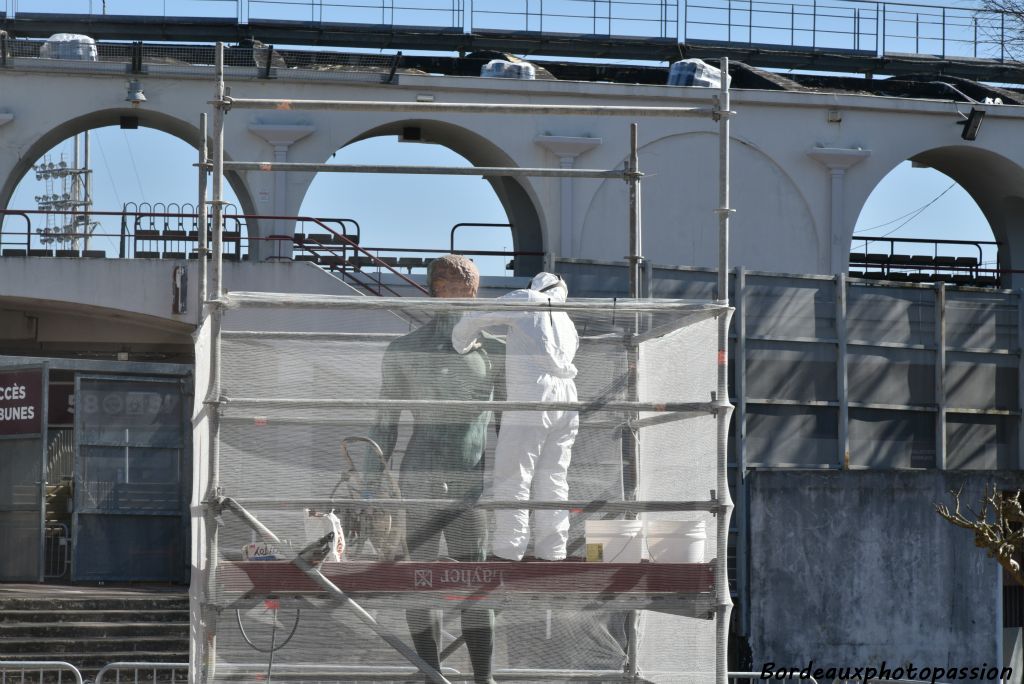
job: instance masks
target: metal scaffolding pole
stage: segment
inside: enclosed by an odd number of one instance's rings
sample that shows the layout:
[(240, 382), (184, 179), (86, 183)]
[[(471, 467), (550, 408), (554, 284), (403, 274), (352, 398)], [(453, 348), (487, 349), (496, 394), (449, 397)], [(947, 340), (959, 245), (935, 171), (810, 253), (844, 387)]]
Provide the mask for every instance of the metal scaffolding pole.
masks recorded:
[(208, 264), (207, 259), (208, 249), (207, 177), (208, 172), (207, 115), (204, 111), (200, 116), (200, 130), (198, 176), (197, 231), (198, 278), (199, 282), (198, 300), (201, 316), (206, 304), (208, 283)]
[(224, 202), (223, 195), (224, 157), (224, 118), (227, 110), (223, 103), (225, 90), (224, 75), (224, 43), (217, 43), (215, 70), (217, 79), (215, 93), (213, 118), (212, 199), (213, 271), (212, 294), (215, 299), (219, 299), (223, 296), (222, 265), (223, 248), (222, 241), (222, 231)]
[(502, 115), (547, 115), (592, 116), (647, 117), (714, 116), (714, 107), (619, 106), (585, 105), (492, 104), (367, 101), (300, 100), (280, 99), (256, 99), (224, 97), (214, 100), (225, 109), (239, 108), (288, 111), (311, 110), (334, 111), (340, 110), (427, 115), (451, 113)]
[(469, 167), (378, 165), (365, 165), (287, 162), (238, 162), (224, 162), (224, 169), (238, 171), (287, 172), (310, 172), (399, 174), (408, 175), (444, 175), (465, 176), (542, 177), (594, 178), (598, 179), (615, 178), (622, 178), (629, 172), (622, 170), (609, 170), (509, 167)]
[[(640, 275), (639, 270), (641, 261), (640, 244), (641, 227), (640, 220), (640, 178), (638, 156), (638, 124), (632, 123), (630, 127), (630, 147), (626, 177), (629, 199), (629, 254), (627, 258), (629, 270), (629, 297), (635, 300), (640, 298)], [(635, 502), (640, 499), (639, 490), (640, 475), (639, 448), (640, 430), (635, 427), (623, 430), (623, 460), (629, 471), (630, 485), (625, 493), (627, 498)], [(634, 680), (639, 674), (639, 612), (633, 609), (629, 615), (627, 626), (627, 651), (626, 676)], [(633, 345), (627, 351), (627, 394), (629, 402), (638, 403), (638, 381), (639, 345)], [(633, 334), (638, 336), (641, 332), (640, 323), (642, 314), (636, 312), (633, 317)], [(635, 424), (640, 416), (635, 410), (629, 413), (630, 424)], [(638, 510), (633, 510), (627, 517), (635, 519), (639, 517)]]
[[(221, 306), (209, 307), (210, 348), (208, 390), (204, 403), (207, 408), (209, 463), (209, 476), (203, 502), (210, 502), (219, 492), (220, 421), (221, 369), (221, 327), (223, 312)], [(216, 662), (218, 611), (210, 605), (210, 598), (214, 593), (217, 574), (219, 539), (219, 526), (213, 510), (208, 506), (204, 512), (205, 533), (209, 548), (206, 558), (207, 584), (201, 607), (204, 623), (199, 648), (203, 650), (198, 673), (191, 672), (190, 677), (198, 676), (196, 683), (214, 681)], [(223, 294), (222, 268), (223, 166), (224, 112), (222, 107), (214, 106), (212, 160), (204, 160), (204, 168), (200, 169), (201, 176), (205, 174), (205, 164), (212, 162), (212, 175), (213, 240), (214, 244), (211, 286), (203, 285), (208, 297), (212, 289), (213, 299), (219, 300)], [(215, 59), (215, 99), (222, 99), (224, 94), (224, 45), (218, 42)], [(205, 242), (206, 229), (205, 223), (196, 227)], [(205, 203), (205, 183), (200, 181), (204, 196), (201, 206)], [(205, 133), (200, 147), (206, 149)], [(206, 255), (201, 253), (200, 260), (205, 265)], [(207, 309), (203, 301), (202, 310)]]
[[(345, 101), (233, 98), (226, 95), (224, 80), (224, 44), (217, 43), (211, 159), (201, 149), (200, 192), (204, 201), (206, 168), (212, 169), (212, 201), (213, 247), (212, 280), (206, 294), (216, 305), (208, 308), (211, 326), (209, 411), (210, 458), (208, 487), (203, 501), (207, 522), (209, 583), (203, 601), (209, 607), (217, 569), (217, 527), (209, 513), (223, 496), (219, 490), (219, 428), (222, 411), (233, 406), (255, 405), (269, 400), (238, 398), (228, 402), (221, 389), (221, 320), (226, 310), (239, 306), (295, 306), (295, 302), (275, 302), (272, 297), (226, 295), (223, 286), (223, 175), (225, 170), (419, 174), (488, 176), (588, 178), (623, 178), (629, 185), (630, 222), (629, 287), (632, 299), (641, 297), (642, 246), (637, 123), (632, 123), (629, 160), (625, 170), (551, 169), (504, 167), (430, 167), (310, 164), (278, 162), (224, 162), (224, 115), (232, 108), (290, 111), (322, 110), (427, 115), (446, 114), (608, 116), (637, 117), (709, 116), (719, 124), (719, 253), (717, 307), (728, 306), (730, 193), (730, 100), (727, 57), (721, 60), (722, 82), (713, 107), (672, 107)], [(625, 411), (704, 412), (717, 415), (716, 490), (706, 502), (658, 502), (658, 506), (676, 506), (670, 510), (707, 510), (717, 517), (717, 554), (714, 564), (716, 633), (715, 678), (717, 684), (727, 683), (727, 644), (731, 607), (727, 567), (729, 522), (733, 506), (729, 491), (727, 449), (731, 406), (728, 395), (728, 315), (718, 315), (717, 392), (710, 403), (653, 403), (637, 401), (637, 348), (630, 347), (629, 402), (567, 403), (566, 410), (604, 409)], [(638, 443), (633, 431), (639, 423), (627, 423), (628, 440), (624, 440), (624, 458), (631, 453), (632, 483), (626, 495), (633, 509), (653, 510), (638, 500)], [(202, 681), (212, 680), (215, 659), (216, 622), (204, 625)], [(630, 681), (640, 681), (635, 619), (632, 624), (625, 676)], [(352, 401), (285, 401), (290, 406), (344, 407)], [(297, 306), (319, 308), (339, 304), (329, 297), (315, 296)], [(645, 310), (622, 303), (623, 313), (633, 313), (638, 325)], [(392, 645), (416, 665), (414, 654), (397, 639)], [(320, 585), (338, 598), (348, 598), (327, 580)], [(557, 310), (589, 310), (578, 302), (550, 308)], [(516, 402), (488, 402), (489, 409), (507, 408)], [(437, 682), (446, 681), (438, 672), (419, 667)], [(422, 402), (407, 400), (388, 402), (406, 408)], [(522, 502), (488, 502), (492, 509), (504, 504), (522, 506)], [(200, 257), (204, 257), (205, 223), (200, 238)], [(532, 502), (540, 505), (565, 506), (567, 502)], [(372, 407), (373, 401), (354, 402), (361, 408)], [(461, 303), (448, 301), (442, 306), (459, 308)], [(418, 501), (402, 500), (402, 506), (415, 506)], [(535, 402), (522, 410), (537, 410)], [(360, 307), (374, 308), (372, 301)], [(423, 310), (433, 310), (427, 301)], [(205, 149), (205, 121), (202, 146)], [(473, 402), (447, 402), (461, 405)]]
[[(716, 615), (716, 679), (719, 684), (726, 684), (728, 669), (728, 642), (729, 620), (732, 606), (727, 567), (729, 526), (733, 505), (729, 491), (728, 472), (728, 435), (732, 408), (728, 395), (728, 316), (721, 316), (718, 320), (718, 376), (716, 399), (720, 409), (717, 414), (717, 496), (722, 509), (717, 516), (717, 555), (715, 571)], [(721, 87), (718, 97), (716, 117), (719, 124), (719, 206), (717, 210), (719, 224), (718, 304), (729, 305), (729, 221), (734, 210), (730, 207), (730, 106), (728, 58), (724, 56), (721, 61)]]

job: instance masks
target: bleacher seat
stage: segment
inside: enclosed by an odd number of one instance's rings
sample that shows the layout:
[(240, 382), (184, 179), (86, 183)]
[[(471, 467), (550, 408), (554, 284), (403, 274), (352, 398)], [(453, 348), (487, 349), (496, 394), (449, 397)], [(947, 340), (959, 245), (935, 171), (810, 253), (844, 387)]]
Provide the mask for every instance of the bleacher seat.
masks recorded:
[(398, 260), (398, 267), (402, 268), (406, 268), (408, 273), (411, 273), (414, 268), (418, 269), (424, 267), (424, 262), (422, 258), (418, 257), (400, 257)]

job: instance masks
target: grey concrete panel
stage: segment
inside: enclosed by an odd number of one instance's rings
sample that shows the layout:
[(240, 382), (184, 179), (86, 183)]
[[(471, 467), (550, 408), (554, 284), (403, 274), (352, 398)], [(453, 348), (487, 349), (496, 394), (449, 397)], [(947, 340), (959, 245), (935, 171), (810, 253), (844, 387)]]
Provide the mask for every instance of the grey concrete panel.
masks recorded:
[(923, 412), (899, 412), (852, 408), (850, 412), (850, 466), (881, 468), (929, 468), (935, 466), (935, 414)]
[(836, 401), (836, 345), (814, 344), (784, 344), (768, 342), (751, 341), (748, 345), (747, 356), (747, 398), (798, 401)]
[(769, 661), (781, 666), (802, 668), (812, 659), (816, 666), (890, 666), (912, 662), (917, 666), (969, 666), (995, 662), (1002, 627), (995, 622), (1001, 572), (998, 564), (974, 546), (971, 534), (942, 520), (933, 510), (934, 503), (949, 501), (948, 491), (964, 484), (964, 502), (975, 501), (984, 481), (995, 479), (1005, 488), (1024, 486), (1024, 474), (1010, 472), (969, 475), (935, 472), (775, 472), (756, 472), (750, 475), (751, 553), (751, 641), (754, 669)]
[(947, 414), (946, 434), (947, 438), (947, 468), (980, 470), (985, 469), (1009, 469), (1016, 465), (1015, 460), (1018, 448), (1017, 417)]
[(898, 405), (931, 405), (935, 404), (934, 352), (908, 349), (874, 349), (852, 348), (848, 360), (848, 397), (851, 402)]
[(748, 276), (744, 295), (747, 308), (747, 332), (749, 336), (813, 338), (834, 339), (836, 334), (834, 321), (835, 317), (834, 282), (829, 280), (816, 280), (775, 276)]
[(831, 407), (817, 408), (798, 406), (777, 406), (748, 404), (747, 435), (748, 462), (751, 467), (769, 467), (787, 465), (836, 465), (836, 444), (837, 422), (836, 409)]
[(907, 344), (934, 344), (934, 292), (924, 288), (887, 288), (850, 285), (847, 298), (848, 337), (851, 342), (862, 341)]
[(948, 406), (954, 408), (968, 408), (1013, 409), (1018, 406), (1018, 379), (1017, 360), (1016, 356), (965, 353), (959, 352), (947, 352), (944, 386)]
[(1018, 317), (1014, 300), (1003, 293), (991, 294), (976, 292), (959, 292), (954, 289), (946, 289), (946, 316), (945, 320), (947, 345), (953, 348), (998, 349), (1003, 350), (1015, 349), (1018, 344)]

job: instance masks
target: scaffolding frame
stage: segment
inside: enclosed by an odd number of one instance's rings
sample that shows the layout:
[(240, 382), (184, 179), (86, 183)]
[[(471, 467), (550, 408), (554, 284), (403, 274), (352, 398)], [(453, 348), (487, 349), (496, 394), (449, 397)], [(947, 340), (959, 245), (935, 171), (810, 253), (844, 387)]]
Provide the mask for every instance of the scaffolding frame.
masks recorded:
[[(510, 167), (429, 167), (224, 161), (225, 115), (232, 109), (353, 111), (426, 115), (448, 113), (496, 115), (557, 115), (631, 117), (662, 117), (705, 116), (718, 123), (719, 153), (718, 199), (719, 251), (717, 298), (712, 304), (693, 305), (691, 314), (717, 317), (717, 389), (710, 402), (661, 404), (637, 401), (637, 369), (643, 301), (635, 301), (633, 343), (629, 345), (627, 380), (629, 402), (602, 402), (601, 407), (628, 410), (631, 428), (697, 414), (716, 415), (716, 488), (707, 501), (638, 501), (636, 440), (624, 440), (623, 464), (633, 466), (632, 492), (624, 476), (624, 501), (478, 501), (473, 507), (543, 509), (577, 507), (590, 511), (636, 513), (643, 511), (708, 511), (716, 516), (716, 557), (709, 565), (713, 566), (713, 588), (708, 601), (715, 619), (715, 684), (728, 682), (727, 643), (732, 604), (727, 567), (729, 526), (733, 505), (728, 484), (727, 443), (732, 406), (728, 398), (728, 286), (730, 193), (730, 98), (727, 56), (721, 59), (722, 82), (711, 107), (657, 107), (395, 102), (233, 98), (225, 87), (224, 43), (216, 43), (212, 144), (207, 151), (207, 118), (202, 113), (198, 171), (199, 212), (202, 218), (211, 207), (212, 245), (208, 248), (203, 230), (200, 242), (200, 297), (203, 319), (209, 321), (209, 372), (204, 411), (208, 429), (209, 464), (205, 472), (195, 471), (204, 534), (203, 559), (207, 578), (193, 612), (193, 655), (190, 682), (209, 682), (215, 677), (217, 608), (209, 601), (218, 575), (218, 515), (231, 510), (265, 540), (280, 544), (290, 562), (337, 603), (345, 606), (435, 684), (464, 680), (463, 675), (450, 679), (424, 662), (407, 644), (378, 626), (374, 618), (305, 557), (312, 545), (295, 550), (251, 514), (241, 502), (223, 493), (219, 476), (221, 413), (229, 405), (256, 404), (267, 399), (227, 398), (222, 395), (221, 339), (229, 334), (222, 329), (224, 312), (237, 306), (276, 307), (286, 304), (256, 293), (226, 294), (223, 284), (224, 171), (368, 173), (624, 179), (629, 190), (629, 297), (642, 300), (643, 273), (638, 125), (631, 122), (629, 158), (622, 169), (562, 169)], [(520, 670), (495, 673), (499, 680), (585, 678), (600, 681), (644, 682), (637, 667), (637, 611), (634, 607), (628, 626), (627, 660), (624, 672)], [(487, 408), (524, 410), (588, 410), (596, 402), (529, 403), (487, 402)], [(454, 504), (452, 500), (376, 500), (402, 509)], [(383, 677), (383, 673), (352, 671), (331, 676), (339, 681)], [(313, 296), (307, 306), (347, 306), (328, 297)], [(587, 310), (587, 304), (578, 300), (544, 310)], [(287, 505), (345, 503), (333, 498), (329, 501), (288, 501)], [(346, 400), (328, 400), (316, 404), (345, 407)], [(206, 200), (207, 174), (212, 175), (212, 199)], [(640, 411), (663, 414), (640, 419)], [(464, 407), (475, 402), (443, 401)], [(411, 407), (416, 399), (396, 402)], [(385, 308), (389, 303), (381, 298), (376, 304)], [(213, 254), (209, 269), (204, 255)], [(367, 401), (350, 402), (366, 408)], [(628, 302), (622, 302), (625, 314), (629, 312)], [(430, 311), (429, 299), (421, 305)]]

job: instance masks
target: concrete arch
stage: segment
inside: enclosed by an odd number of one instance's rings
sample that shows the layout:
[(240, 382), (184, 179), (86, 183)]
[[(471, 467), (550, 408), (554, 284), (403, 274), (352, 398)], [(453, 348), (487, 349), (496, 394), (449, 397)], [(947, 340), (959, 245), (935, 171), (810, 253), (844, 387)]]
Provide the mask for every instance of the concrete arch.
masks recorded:
[[(425, 119), (405, 119), (386, 123), (363, 132), (345, 142), (338, 150), (358, 141), (381, 136), (401, 135), (403, 128), (414, 127), (419, 128), (423, 139), (444, 146), (466, 158), (475, 166), (519, 166), (508, 154), (491, 141), (472, 130), (447, 122)], [(490, 183), (503, 207), (512, 227), (513, 247), (515, 251), (545, 252), (545, 245), (542, 214), (538, 208), (540, 204), (529, 185), (522, 183), (517, 178), (491, 177), (486, 179)], [(514, 274), (518, 276), (531, 276), (543, 269), (543, 256), (524, 256), (515, 258)]]
[[(639, 151), (640, 170), (645, 173), (642, 190), (645, 215), (667, 219), (672, 227), (656, 225), (643, 232), (643, 253), (655, 263), (716, 267), (718, 250), (718, 139), (716, 133), (701, 131), (667, 134), (643, 145)], [(812, 211), (801, 188), (775, 159), (748, 141), (733, 136), (732, 159), (733, 174), (731, 200), (737, 211), (731, 223), (731, 264), (753, 269), (803, 273), (819, 263), (821, 247)], [(583, 258), (622, 259), (628, 248), (627, 188), (620, 180), (606, 180), (599, 186), (586, 211), (581, 233), (574, 242), (574, 252)], [(785, 253), (778, 250), (778, 244), (788, 245)], [(659, 203), (668, 209), (656, 212)]]
[[(1024, 167), (999, 153), (979, 147), (964, 145), (951, 145), (924, 150), (906, 158), (911, 161), (935, 169), (959, 184), (975, 202), (988, 221), (996, 241), (1000, 243), (999, 254), (999, 269), (1024, 269)], [(870, 193), (898, 164), (893, 164), (871, 185), (867, 195), (860, 199), (858, 216)], [(1009, 282), (1003, 282), (1004, 286), (1019, 287), (1024, 284), (1021, 275), (1012, 274)], [(851, 225), (848, 237), (847, 252), (852, 244), (854, 221)]]
[[(16, 188), (35, 162), (56, 145), (77, 134), (93, 129), (119, 125), (121, 116), (137, 117), (140, 126), (157, 130), (173, 136), (198, 149), (200, 134), (198, 127), (175, 117), (154, 110), (124, 108), (116, 108), (90, 112), (81, 116), (61, 122), (31, 142), (0, 187), (0, 207), (7, 207)], [(225, 172), (225, 178), (239, 199), (244, 214), (257, 214), (255, 206), (248, 188), (237, 172)], [(254, 227), (250, 226), (251, 234), (258, 234)]]

